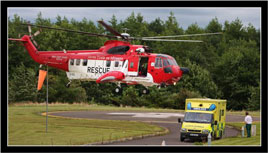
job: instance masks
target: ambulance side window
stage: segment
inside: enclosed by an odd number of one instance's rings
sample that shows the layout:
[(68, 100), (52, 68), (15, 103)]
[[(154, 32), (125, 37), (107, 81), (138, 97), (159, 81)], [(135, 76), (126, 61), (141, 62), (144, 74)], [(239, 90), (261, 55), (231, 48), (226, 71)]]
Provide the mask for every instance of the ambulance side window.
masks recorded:
[(74, 59), (71, 59), (70, 61), (70, 65), (74, 65)]
[(133, 68), (134, 67), (134, 63), (132, 61), (130, 64), (130, 68)]
[(220, 111), (219, 120), (220, 121), (221, 121), (222, 111)]

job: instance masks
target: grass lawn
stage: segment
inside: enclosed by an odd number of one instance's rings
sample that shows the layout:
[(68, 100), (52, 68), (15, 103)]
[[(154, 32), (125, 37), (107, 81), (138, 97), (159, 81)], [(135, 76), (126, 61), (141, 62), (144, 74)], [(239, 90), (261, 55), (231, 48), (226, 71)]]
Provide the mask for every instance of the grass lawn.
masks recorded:
[[(244, 111), (227, 111), (227, 114), (230, 115), (238, 115), (245, 116), (245, 112), (247, 112), (243, 110)], [(247, 111), (250, 115), (254, 117), (260, 117), (260, 113), (262, 112), (259, 111)]]
[[(246, 137), (246, 130), (245, 133), (245, 137), (242, 138), (241, 136), (241, 132), (237, 137), (230, 137), (218, 140), (216, 140), (212, 141), (212, 145), (232, 145), (230, 146), (236, 145), (243, 146), (245, 145), (250, 146), (248, 145), (259, 146), (260, 144), (260, 122), (253, 122), (253, 125), (256, 125), (256, 136), (253, 136), (249, 138)], [(230, 122), (225, 124), (231, 126), (240, 130), (244, 123), (239, 123), (235, 122), (235, 123)], [(204, 144), (207, 145), (207, 144), (208, 143)]]
[[(78, 119), (48, 117), (48, 133), (45, 132), (46, 124), (46, 117), (41, 115), (41, 114), (47, 110), (45, 104), (25, 103), (19, 103), (15, 104), (9, 105), (8, 110), (8, 145), (80, 145), (126, 138), (151, 134), (165, 131), (165, 129), (157, 126), (139, 122), (129, 121), (117, 121)], [(140, 111), (163, 112), (172, 112), (183, 113), (184, 110), (149, 108), (125, 107), (106, 106), (93, 104), (90, 105), (81, 103), (82, 104), (65, 104), (58, 103), (54, 104), (49, 104), (49, 112), (60, 111), (88, 111), (92, 110), (105, 111)], [(257, 136), (250, 138), (241, 138), (241, 136), (236, 138), (228, 138), (211, 142), (214, 145), (260, 145), (260, 123), (253, 123), (257, 125)], [(245, 111), (230, 112), (229, 110), (227, 114), (238, 115), (244, 115)], [(242, 123), (225, 123), (228, 125), (235, 126), (241, 129)], [(253, 116), (259, 116), (260, 112), (256, 111), (257, 112), (249, 112)]]
[[(148, 124), (146, 123), (130, 121), (117, 121), (103, 120), (73, 119), (49, 117), (48, 120), (48, 133), (45, 132), (46, 126), (46, 117), (40, 114), (46, 111), (45, 105), (35, 104), (19, 104), (15, 105), (10, 105), (8, 108), (8, 145), (80, 145), (119, 139), (123, 138), (132, 137), (156, 133), (165, 131), (165, 129), (157, 126)], [(117, 107), (79, 104), (50, 104), (49, 107), (49, 112), (56, 111), (67, 111), (90, 110), (126, 110), (126, 109)], [(133, 110), (151, 110), (151, 109), (131, 108), (128, 109)], [(156, 111), (158, 109), (152, 109), (152, 110)]]

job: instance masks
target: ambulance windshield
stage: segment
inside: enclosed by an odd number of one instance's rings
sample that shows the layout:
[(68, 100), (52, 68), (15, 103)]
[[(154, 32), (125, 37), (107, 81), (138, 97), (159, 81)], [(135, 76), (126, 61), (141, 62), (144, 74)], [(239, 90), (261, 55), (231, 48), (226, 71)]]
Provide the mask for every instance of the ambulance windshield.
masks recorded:
[(190, 122), (205, 123), (212, 123), (213, 119), (213, 114), (201, 113), (187, 112), (184, 117), (184, 122)]

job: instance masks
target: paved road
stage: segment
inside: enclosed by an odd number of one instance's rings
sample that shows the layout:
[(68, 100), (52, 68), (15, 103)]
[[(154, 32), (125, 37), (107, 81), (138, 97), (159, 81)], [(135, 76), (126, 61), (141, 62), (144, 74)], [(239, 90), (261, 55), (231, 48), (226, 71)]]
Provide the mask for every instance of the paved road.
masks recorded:
[[(112, 143), (107, 145), (161, 145), (164, 139), (166, 145), (191, 145), (194, 143), (188, 139), (184, 142), (179, 142), (180, 134), (180, 127), (177, 121), (179, 118), (183, 118), (184, 114), (182, 113), (177, 113), (143, 112), (136, 112), (130, 111), (132, 112), (122, 111), (118, 112), (114, 111), (76, 111), (74, 112), (58, 112), (50, 113), (50, 115), (77, 118), (103, 119), (104, 120), (130, 120), (146, 122), (167, 128), (170, 132), (168, 134), (161, 136), (147, 137), (142, 139), (138, 139), (129, 141)], [(226, 122), (240, 122), (244, 120), (244, 116), (226, 115)], [(235, 136), (240, 132), (230, 127), (226, 127), (225, 137)], [(259, 121), (259, 118), (254, 117), (253, 120), (255, 121)]]

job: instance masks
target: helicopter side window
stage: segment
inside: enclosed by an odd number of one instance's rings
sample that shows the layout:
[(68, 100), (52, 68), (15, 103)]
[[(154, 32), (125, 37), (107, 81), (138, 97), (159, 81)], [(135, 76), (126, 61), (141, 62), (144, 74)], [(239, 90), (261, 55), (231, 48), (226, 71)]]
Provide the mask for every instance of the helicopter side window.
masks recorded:
[(70, 61), (70, 65), (74, 65), (74, 59), (71, 59)]
[(129, 46), (115, 46), (117, 47), (113, 47), (108, 50), (107, 53), (112, 54), (118, 54), (122, 55), (126, 53), (130, 48)]
[(83, 60), (82, 64), (83, 62), (83, 66), (87, 66), (87, 62), (88, 60), (87, 59), (83, 59)]
[(115, 67), (118, 67), (119, 65), (119, 61), (116, 61), (115, 63)]
[(156, 58), (155, 65), (155, 67), (162, 67), (162, 59), (160, 58)]
[(132, 61), (130, 64), (130, 68), (133, 68), (134, 67), (134, 63)]
[(111, 63), (111, 61), (106, 61), (106, 67), (110, 67)]
[(76, 65), (79, 66), (80, 64), (80, 59), (76, 59)]

